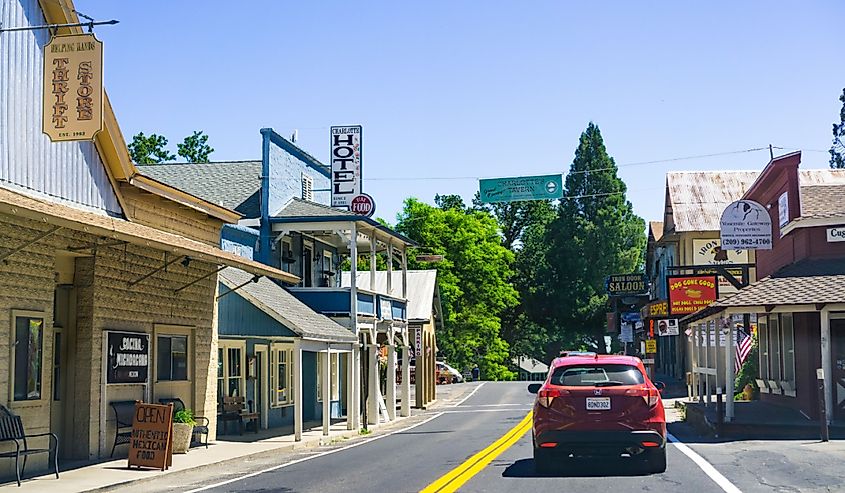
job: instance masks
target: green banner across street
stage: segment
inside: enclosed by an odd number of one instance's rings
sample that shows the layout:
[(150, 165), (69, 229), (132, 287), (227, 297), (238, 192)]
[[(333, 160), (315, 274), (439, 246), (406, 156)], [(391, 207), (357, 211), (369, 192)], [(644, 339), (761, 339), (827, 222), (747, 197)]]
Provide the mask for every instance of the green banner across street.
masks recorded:
[(485, 203), (558, 199), (563, 197), (562, 175), (551, 175), (533, 176), (487, 179), (480, 179), (480, 200)]

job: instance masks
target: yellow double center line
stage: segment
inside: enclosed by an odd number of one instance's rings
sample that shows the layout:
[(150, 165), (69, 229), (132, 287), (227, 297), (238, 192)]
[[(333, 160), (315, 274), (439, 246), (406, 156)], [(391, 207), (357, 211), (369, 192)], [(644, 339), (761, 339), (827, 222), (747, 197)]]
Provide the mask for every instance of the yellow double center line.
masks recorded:
[(426, 487), (419, 493), (450, 493), (455, 491), (483, 469), (498, 456), (514, 444), (527, 432), (532, 428), (532, 412), (529, 412), (522, 421), (500, 438), (489, 446), (472, 456), (463, 463)]

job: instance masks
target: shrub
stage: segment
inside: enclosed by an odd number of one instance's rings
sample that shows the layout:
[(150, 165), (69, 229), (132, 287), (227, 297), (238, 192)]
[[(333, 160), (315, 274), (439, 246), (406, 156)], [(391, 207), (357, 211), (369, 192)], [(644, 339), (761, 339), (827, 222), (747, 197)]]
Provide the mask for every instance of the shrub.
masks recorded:
[(173, 421), (175, 423), (181, 423), (188, 424), (192, 426), (196, 425), (196, 421), (194, 419), (194, 412), (190, 409), (183, 409), (178, 411), (174, 414)]

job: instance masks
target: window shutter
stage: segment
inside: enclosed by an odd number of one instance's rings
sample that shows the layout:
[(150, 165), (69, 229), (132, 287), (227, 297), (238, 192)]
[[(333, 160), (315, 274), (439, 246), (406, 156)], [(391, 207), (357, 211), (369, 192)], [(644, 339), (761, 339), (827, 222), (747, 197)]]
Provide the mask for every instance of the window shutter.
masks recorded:
[(301, 195), (303, 200), (313, 201), (313, 179), (309, 176), (304, 173), (301, 174), (302, 193)]

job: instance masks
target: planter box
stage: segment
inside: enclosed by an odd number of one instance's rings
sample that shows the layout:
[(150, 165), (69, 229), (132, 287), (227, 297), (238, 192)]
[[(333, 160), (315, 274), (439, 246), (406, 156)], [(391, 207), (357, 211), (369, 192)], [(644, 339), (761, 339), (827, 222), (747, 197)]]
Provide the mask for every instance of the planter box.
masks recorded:
[(186, 453), (190, 447), (191, 440), (193, 432), (193, 425), (182, 423), (173, 423), (173, 453)]

